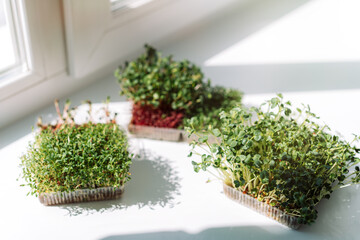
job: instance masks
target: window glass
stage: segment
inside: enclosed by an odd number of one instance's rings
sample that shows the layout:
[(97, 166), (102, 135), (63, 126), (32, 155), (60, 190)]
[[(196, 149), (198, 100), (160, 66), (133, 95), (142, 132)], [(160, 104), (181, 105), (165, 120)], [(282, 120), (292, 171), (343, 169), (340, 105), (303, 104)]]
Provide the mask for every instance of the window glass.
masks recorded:
[(11, 25), (10, 14), (9, 8), (7, 7), (6, 0), (0, 0), (0, 73), (1, 73), (7, 70), (17, 64), (17, 59), (15, 49), (16, 43), (15, 45), (15, 40), (13, 32), (13, 29)]

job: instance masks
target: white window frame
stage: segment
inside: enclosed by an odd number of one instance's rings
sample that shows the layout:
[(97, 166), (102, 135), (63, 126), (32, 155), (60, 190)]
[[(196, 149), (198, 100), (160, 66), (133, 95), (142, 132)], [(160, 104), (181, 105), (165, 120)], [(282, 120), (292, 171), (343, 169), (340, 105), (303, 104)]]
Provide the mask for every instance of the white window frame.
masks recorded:
[(212, 14), (239, 0), (154, 0), (135, 9), (121, 9), (117, 11), (111, 11), (110, 0), (10, 0), (17, 4), (23, 5), (26, 13), (23, 22), (28, 38), (27, 45), (30, 71), (12, 77), (0, 83), (0, 128), (49, 104), (56, 98), (61, 98), (93, 81), (112, 75), (115, 69), (126, 60), (131, 59), (143, 51), (143, 45), (147, 43), (159, 46), (171, 39), (171, 35)]
[[(5, 77), (8, 77), (0, 83), (0, 102), (5, 100), (30, 87), (35, 85), (49, 77), (57, 73), (66, 72), (65, 53), (64, 43), (62, 34), (61, 11), (60, 1), (56, 0), (44, 1), (46, 0), (11, 0), (10, 3), (14, 13), (18, 15), (14, 18), (19, 22), (14, 22), (16, 29), (17, 39), (21, 40), (18, 45), (23, 49), (20, 49), (20, 56), (21, 60), (26, 61), (27, 65), (26, 69), (21, 69), (17, 71), (13, 71)], [(20, 9), (25, 14), (19, 14)], [(41, 11), (46, 9), (46, 11)], [(52, 29), (52, 31), (47, 30)]]
[(65, 42), (64, 38), (62, 16), (62, 0), (10, 0), (10, 4), (16, 14), (19, 9), (24, 11), (15, 25), (18, 30), (19, 38), (24, 40), (22, 52), (24, 53), (23, 58), (27, 63), (27, 69), (16, 69), (1, 76), (3, 78), (0, 84), (0, 128), (25, 115), (43, 106), (52, 98), (59, 97), (59, 91), (54, 81), (60, 81), (59, 78), (66, 83), (67, 77), (67, 72)]

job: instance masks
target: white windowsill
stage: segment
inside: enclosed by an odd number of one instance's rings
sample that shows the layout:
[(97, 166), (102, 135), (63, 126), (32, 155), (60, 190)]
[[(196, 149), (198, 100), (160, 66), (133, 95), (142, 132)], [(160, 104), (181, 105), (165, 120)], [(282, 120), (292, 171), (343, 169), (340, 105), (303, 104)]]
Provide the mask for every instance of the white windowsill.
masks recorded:
[[(247, 239), (305, 239), (337, 239), (345, 232), (348, 239), (354, 239), (358, 236), (357, 229), (360, 223), (360, 211), (357, 204), (360, 200), (359, 187), (352, 187), (334, 192), (329, 200), (323, 200), (319, 206), (319, 215), (315, 225), (302, 227), (299, 231), (291, 230), (226, 198), (222, 192), (221, 183), (216, 181), (205, 183), (209, 176), (205, 173), (196, 174), (192, 168), (191, 161), (187, 156), (189, 149), (189, 144), (141, 139), (130, 139), (131, 151), (137, 152), (140, 148), (145, 150), (149, 156), (135, 160), (131, 169), (132, 179), (125, 187), (125, 192), (121, 199), (117, 200), (50, 207), (43, 206), (35, 197), (26, 195), (28, 189), (20, 186), (16, 179), (20, 171), (18, 158), (26, 151), (27, 143), (34, 138), (29, 131), (36, 115), (40, 114), (50, 119), (48, 114), (54, 114), (53, 106), (49, 107), (10, 127), (11, 131), (1, 130), (0, 163), (0, 187), (4, 197), (0, 198), (1, 224), (0, 239), (48, 239), (50, 235), (52, 239), (203, 239), (236, 239), (240, 237)], [(287, 93), (283, 96), (297, 103), (305, 98), (315, 112), (319, 113), (323, 120), (346, 135), (357, 128), (360, 115), (352, 111), (348, 104), (359, 99), (360, 90), (347, 91)], [(129, 103), (120, 101), (112, 104), (112, 110), (120, 112), (122, 125), (126, 126), (130, 118)], [(96, 93), (100, 83), (97, 83), (83, 91), (75, 94), (70, 98), (76, 100), (88, 95), (98, 99), (103, 98), (103, 92)], [(245, 96), (245, 105), (257, 105), (274, 94), (255, 94)], [(101, 83), (106, 89), (116, 86), (109, 80)], [(324, 106), (323, 101), (328, 101), (332, 105)], [(17, 140), (12, 140), (15, 133)]]
[[(26, 195), (28, 189), (20, 187), (16, 179), (19, 173), (19, 158), (26, 150), (28, 141), (32, 140), (31, 129), (39, 115), (48, 118), (55, 113), (52, 105), (47, 104), (52, 95), (46, 92), (47, 87), (51, 87), (65, 95), (76, 105), (89, 98), (95, 103), (101, 103), (109, 94), (115, 103), (113, 107), (123, 115), (122, 125), (126, 125), (129, 118), (128, 104), (118, 94), (119, 88), (109, 69), (107, 78), (98, 77), (98, 81), (69, 96), (63, 84), (73, 86), (70, 78), (65, 82), (54, 81), (37, 90), (44, 93), (38, 97), (37, 107), (42, 106), (41, 110), (32, 111), (20, 120), (0, 129), (0, 188), (2, 192), (0, 200), (0, 239), (105, 239), (109, 240), (124, 239), (205, 239), (275, 239), (279, 240), (296, 239), (318, 240), (323, 239), (357, 239), (360, 222), (360, 187), (356, 186), (334, 192), (329, 200), (323, 200), (319, 205), (319, 214), (315, 224), (293, 231), (226, 198), (221, 189), (221, 183), (217, 182), (205, 183), (209, 176), (205, 173), (196, 174), (192, 168), (191, 161), (187, 156), (189, 148), (188, 143), (176, 143), (132, 138), (130, 142), (133, 150), (144, 148), (152, 153), (151, 157), (135, 160), (132, 169), (132, 180), (126, 185), (123, 197), (119, 200), (78, 204), (61, 207), (45, 207), (34, 197)], [(341, 133), (349, 141), (352, 137), (351, 133), (359, 133), (359, 120), (360, 114), (357, 105), (360, 101), (359, 63), (355, 62), (257, 65), (243, 64), (232, 66), (206, 66), (204, 62), (220, 53), (289, 12), (298, 6), (286, 8), (284, 3), (281, 9), (270, 10), (267, 5), (253, 3), (249, 9), (237, 7), (224, 13), (226, 17), (216, 16), (209, 20), (205, 20), (179, 32), (159, 43), (164, 54), (173, 54), (178, 59), (188, 58), (202, 66), (207, 77), (211, 78), (214, 83), (238, 88), (250, 94), (245, 95), (244, 101), (245, 105), (257, 105), (274, 96), (275, 92), (284, 92), (284, 98), (293, 102), (309, 104), (314, 112), (333, 129)], [(85, 80), (82, 84), (78, 83), (74, 89), (86, 86)], [(26, 108), (26, 103), (18, 101), (19, 107)], [(281, 1), (290, 5), (296, 2)], [(254, 21), (254, 13), (258, 17)]]

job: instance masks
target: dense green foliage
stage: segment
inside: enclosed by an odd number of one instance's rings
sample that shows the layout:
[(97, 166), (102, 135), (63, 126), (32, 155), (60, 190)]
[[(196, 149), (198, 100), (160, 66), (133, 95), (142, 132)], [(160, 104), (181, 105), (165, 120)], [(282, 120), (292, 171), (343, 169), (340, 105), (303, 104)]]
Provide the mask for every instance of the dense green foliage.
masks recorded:
[[(115, 71), (115, 75), (118, 79), (121, 86), (121, 94), (132, 100), (137, 107), (141, 104), (146, 109), (139, 114), (143, 116), (144, 111), (153, 108), (154, 112), (160, 108), (164, 119), (168, 117), (166, 113), (180, 113), (184, 117), (182, 125), (169, 123), (168, 125), (175, 125), (181, 128), (186, 125), (190, 118), (195, 117), (192, 121), (193, 125), (196, 124), (198, 129), (202, 129), (206, 126), (210, 125), (217, 126), (219, 122), (219, 114), (222, 109), (230, 109), (241, 102), (242, 94), (236, 90), (219, 87), (212, 87), (210, 81), (204, 82), (203, 80), (204, 76), (199, 67), (186, 60), (182, 61), (177, 61), (173, 60), (172, 56), (164, 57), (152, 47), (145, 45), (146, 52), (134, 61), (126, 63), (124, 67), (120, 67)], [(138, 119), (133, 117), (133, 122), (145, 122), (152, 123), (151, 119)]]
[(237, 106), (241, 107), (242, 93), (236, 90), (232, 89), (227, 89), (223, 87), (216, 86), (214, 87), (209, 87), (205, 96), (203, 103), (198, 105), (192, 113), (191, 116), (185, 116), (184, 122), (186, 127), (193, 126), (196, 130), (201, 131), (201, 130), (205, 131), (209, 128), (219, 128), (221, 123), (220, 120), (220, 112), (224, 111), (228, 111)]
[(113, 119), (105, 123), (97, 123), (89, 122), (84, 124), (78, 125), (70, 120), (66, 121), (62, 115), (57, 125), (44, 125), (40, 124), (41, 130), (36, 134), (34, 142), (30, 144), (27, 154), (22, 156), (23, 176), (31, 188), (31, 193), (36, 195), (48, 192), (66, 191), (66, 192), (78, 189), (106, 187), (119, 187), (129, 180), (129, 170), (131, 162), (131, 154), (127, 151), (128, 145), (126, 136)]
[(125, 64), (125, 67), (121, 67), (116, 70), (115, 74), (121, 86), (121, 94), (126, 96), (136, 103), (140, 103), (144, 105), (151, 105), (155, 107), (164, 108), (175, 110), (179, 109), (188, 112), (192, 110), (195, 104), (203, 101), (203, 89), (207, 86), (203, 81), (203, 74), (200, 68), (186, 60), (182, 61), (174, 61), (172, 56), (164, 57), (152, 47), (145, 44), (146, 52), (134, 61)]
[[(219, 143), (210, 145), (207, 141), (209, 135), (201, 136), (198, 141), (191, 142), (193, 149), (189, 156), (194, 152), (201, 155), (201, 162), (193, 162), (194, 170), (197, 172), (201, 170), (208, 171), (229, 185), (262, 201), (266, 202), (283, 210), (289, 214), (298, 217), (299, 223), (312, 223), (317, 217), (316, 205), (322, 198), (329, 198), (333, 190), (355, 184), (360, 182), (360, 171), (358, 164), (360, 160), (357, 156), (360, 150), (351, 144), (328, 133), (329, 127), (317, 125), (318, 117), (310, 111), (309, 106), (293, 111), (290, 102), (283, 102), (281, 94), (265, 103), (259, 108), (244, 109), (236, 108), (220, 114), (221, 122), (221, 128), (211, 129), (211, 134), (219, 138)], [(202, 148), (205, 142), (207, 154), (201, 154), (196, 151), (195, 146)], [(197, 134), (194, 128), (188, 127), (189, 134)], [(211, 167), (218, 173), (212, 172)], [(357, 136), (354, 141), (360, 140)]]

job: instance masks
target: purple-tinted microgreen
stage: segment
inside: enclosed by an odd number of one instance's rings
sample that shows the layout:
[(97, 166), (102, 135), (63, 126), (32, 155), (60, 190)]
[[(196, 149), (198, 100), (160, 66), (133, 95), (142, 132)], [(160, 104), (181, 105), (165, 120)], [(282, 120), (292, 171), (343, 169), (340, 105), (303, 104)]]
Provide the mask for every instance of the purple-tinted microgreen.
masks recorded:
[(200, 68), (196, 65), (187, 60), (179, 61), (175, 61), (171, 55), (166, 57), (149, 45), (145, 45), (146, 52), (136, 59), (135, 61), (127, 62), (115, 71), (115, 75), (121, 87), (120, 94), (125, 96), (136, 104), (139, 104), (163, 109), (168, 112), (177, 111), (184, 113), (182, 124), (178, 127), (183, 128), (188, 125), (191, 119), (193, 125), (199, 130), (206, 130), (209, 125), (216, 127), (220, 123), (219, 114), (222, 109), (229, 109), (241, 103), (242, 93), (234, 89), (228, 89), (218, 86), (211, 86), (210, 80), (204, 82), (204, 75)]

